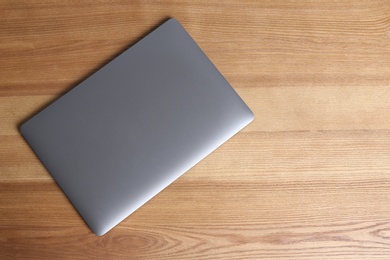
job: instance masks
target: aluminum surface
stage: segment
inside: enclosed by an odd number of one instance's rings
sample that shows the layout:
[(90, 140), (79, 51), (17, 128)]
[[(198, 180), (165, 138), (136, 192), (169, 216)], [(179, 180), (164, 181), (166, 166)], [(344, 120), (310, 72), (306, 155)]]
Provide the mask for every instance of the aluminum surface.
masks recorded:
[(37, 155), (94, 233), (101, 236), (108, 231), (184, 173), (253, 120), (253, 114), (220, 73), (179, 23), (174, 19), (170, 19), (151, 33), (21, 126), (20, 131)]

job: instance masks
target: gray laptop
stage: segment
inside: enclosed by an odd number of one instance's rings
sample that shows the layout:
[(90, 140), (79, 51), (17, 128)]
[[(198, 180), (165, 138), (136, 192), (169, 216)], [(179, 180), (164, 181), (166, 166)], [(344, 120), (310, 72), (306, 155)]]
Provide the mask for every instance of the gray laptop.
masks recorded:
[(170, 19), (140, 41), (21, 126), (20, 131), (29, 144), (91, 229), (96, 235), (103, 235), (244, 127), (253, 120), (253, 114), (250, 110), (176, 19)]

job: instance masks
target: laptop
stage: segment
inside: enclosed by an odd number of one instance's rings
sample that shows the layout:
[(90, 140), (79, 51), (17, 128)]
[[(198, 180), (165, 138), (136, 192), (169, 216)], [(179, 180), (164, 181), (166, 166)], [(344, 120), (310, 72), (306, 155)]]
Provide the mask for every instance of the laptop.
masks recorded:
[(254, 117), (251, 111), (176, 19), (170, 19), (63, 96), (23, 124), (20, 128), (21, 133), (25, 139), (93, 232), (100, 237), (123, 220), (196, 164), (252, 121)]

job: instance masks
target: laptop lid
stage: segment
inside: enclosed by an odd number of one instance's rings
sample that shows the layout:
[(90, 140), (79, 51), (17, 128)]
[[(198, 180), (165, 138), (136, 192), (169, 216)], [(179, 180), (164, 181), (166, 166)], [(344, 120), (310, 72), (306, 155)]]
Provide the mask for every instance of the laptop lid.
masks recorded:
[(253, 120), (253, 114), (229, 84), (176, 19), (170, 19), (140, 41), (21, 126), (20, 130), (23, 136), (91, 229), (96, 235), (103, 235), (244, 127)]

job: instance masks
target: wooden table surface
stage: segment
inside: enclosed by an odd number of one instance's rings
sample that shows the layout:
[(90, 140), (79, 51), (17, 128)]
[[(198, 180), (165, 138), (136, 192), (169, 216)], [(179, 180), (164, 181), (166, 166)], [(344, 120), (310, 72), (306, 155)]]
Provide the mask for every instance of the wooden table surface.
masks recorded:
[[(328, 1), (192, 1), (0, 1), (0, 259), (30, 258), (35, 259), (341, 259), (390, 259), (390, 0)], [(170, 17), (175, 17), (179, 20), (255, 113), (255, 121), (103, 237), (97, 237), (91, 232), (17, 131), (18, 126)]]

